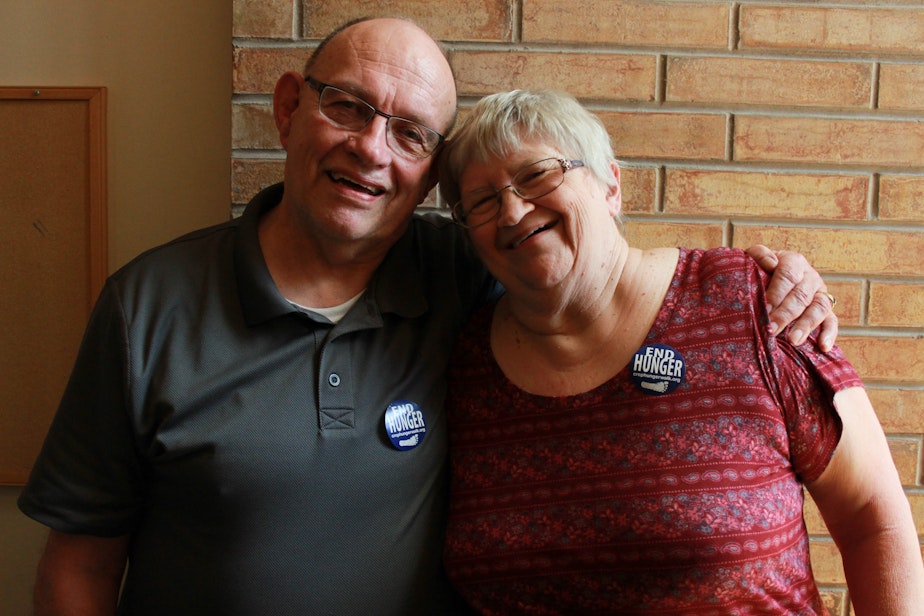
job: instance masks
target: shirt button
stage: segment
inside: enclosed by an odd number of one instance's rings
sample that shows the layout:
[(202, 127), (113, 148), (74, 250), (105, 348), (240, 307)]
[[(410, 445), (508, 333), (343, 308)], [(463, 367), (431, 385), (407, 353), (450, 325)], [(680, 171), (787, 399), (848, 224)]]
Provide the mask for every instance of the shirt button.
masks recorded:
[(341, 383), (341, 379), (338, 373), (331, 373), (328, 378), (329, 384), (334, 387), (338, 387)]

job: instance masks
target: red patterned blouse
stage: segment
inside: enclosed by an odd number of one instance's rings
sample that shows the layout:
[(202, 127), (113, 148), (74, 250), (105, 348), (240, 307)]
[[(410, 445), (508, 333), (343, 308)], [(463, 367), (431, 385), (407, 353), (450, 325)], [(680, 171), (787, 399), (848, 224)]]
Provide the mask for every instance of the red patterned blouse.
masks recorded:
[(643, 348), (630, 365), (605, 384), (576, 396), (546, 397), (525, 393), (507, 380), (492, 357), (488, 336), (493, 306), (480, 311), (462, 335), (451, 366), (449, 397), (452, 482), (450, 511), (444, 558), (449, 577), (471, 604), (483, 614), (717, 614), (825, 614), (810, 567), (807, 532), (802, 517), (802, 483), (816, 479), (825, 468), (839, 440), (840, 424), (832, 403), (833, 393), (862, 382), (838, 349), (822, 355), (811, 342), (795, 348), (768, 335), (763, 273), (741, 250), (717, 249), (708, 251), (683, 250), (670, 289)]

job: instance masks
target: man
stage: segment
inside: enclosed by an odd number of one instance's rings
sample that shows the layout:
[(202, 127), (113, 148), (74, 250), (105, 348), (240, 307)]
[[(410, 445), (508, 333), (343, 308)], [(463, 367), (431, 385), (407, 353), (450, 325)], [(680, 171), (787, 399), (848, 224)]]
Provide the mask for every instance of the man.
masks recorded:
[[(287, 156), (284, 182), (257, 195), (241, 219), (194, 233), (144, 254), (110, 278), (95, 309), (68, 388), (19, 506), (52, 530), (38, 571), (36, 614), (114, 614), (171, 614), (443, 614), (455, 608), (440, 565), (445, 486), (444, 371), (454, 336), (474, 306), (494, 291), (492, 282), (470, 252), (460, 231), (441, 219), (413, 217), (413, 211), (436, 182), (431, 159), (455, 118), (456, 95), (451, 71), (438, 45), (421, 29), (403, 20), (379, 19), (353, 23), (325, 40), (309, 61), (304, 74), (283, 74), (273, 96), (276, 121)], [(809, 325), (828, 309), (821, 296), (808, 312)], [(812, 270), (810, 283), (797, 288), (808, 298), (819, 285)], [(798, 265), (787, 270), (794, 280), (803, 274)]]

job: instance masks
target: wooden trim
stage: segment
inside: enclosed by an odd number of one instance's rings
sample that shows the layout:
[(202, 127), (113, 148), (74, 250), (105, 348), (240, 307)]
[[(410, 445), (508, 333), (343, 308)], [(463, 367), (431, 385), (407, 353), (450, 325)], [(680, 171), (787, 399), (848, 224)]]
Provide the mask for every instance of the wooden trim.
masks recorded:
[[(106, 89), (97, 87), (37, 87), (0, 87), (0, 125), (7, 127), (1, 138), (7, 153), (0, 153), (4, 168), (0, 180), (0, 203), (8, 226), (0, 250), (0, 270), (8, 281), (9, 304), (0, 312), (4, 318), (0, 361), (0, 485), (22, 485), (26, 481), (69, 375), (86, 322), (108, 274), (108, 245), (106, 155)], [(67, 186), (65, 199), (55, 193), (61, 184)], [(68, 267), (70, 255), (76, 260), (72, 269)], [(54, 195), (47, 204), (41, 196)]]

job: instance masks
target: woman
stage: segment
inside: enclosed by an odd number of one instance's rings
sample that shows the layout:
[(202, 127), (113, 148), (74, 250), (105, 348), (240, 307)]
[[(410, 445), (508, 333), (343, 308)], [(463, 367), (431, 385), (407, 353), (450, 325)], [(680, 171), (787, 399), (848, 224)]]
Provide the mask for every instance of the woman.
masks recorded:
[(619, 172), (606, 131), (598, 119), (565, 94), (520, 91), (489, 96), (478, 103), (452, 139), (440, 163), (441, 190), (480, 256), (508, 292), (476, 316), (460, 340), (451, 373), (449, 398), (453, 485), (444, 561), (451, 578), (473, 607), (486, 614), (826, 614), (809, 565), (808, 535), (802, 518), (803, 485), (809, 490), (841, 552), (855, 614), (918, 614), (924, 605), (924, 572), (913, 521), (884, 437), (860, 379), (838, 349), (822, 354), (815, 338), (797, 347), (771, 336), (765, 305), (765, 275), (745, 253), (735, 250), (639, 249), (629, 246), (614, 221), (621, 211)]

